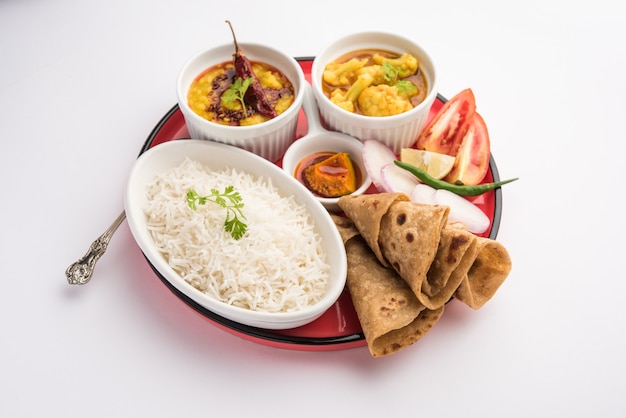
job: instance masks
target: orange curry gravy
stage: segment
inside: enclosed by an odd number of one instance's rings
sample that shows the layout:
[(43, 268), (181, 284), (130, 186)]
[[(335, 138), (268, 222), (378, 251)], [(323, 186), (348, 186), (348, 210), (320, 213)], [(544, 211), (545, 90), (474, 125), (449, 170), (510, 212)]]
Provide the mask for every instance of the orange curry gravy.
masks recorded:
[[(372, 57), (375, 53), (393, 59), (400, 57), (402, 55), (388, 51), (375, 49), (365, 49), (363, 50), (357, 50), (343, 55), (335, 60), (333, 62), (343, 63), (348, 61), (353, 58), (356, 58), (360, 60), (367, 58), (368, 60), (365, 66), (375, 65)], [(411, 104), (415, 107), (425, 100), (428, 93), (428, 86), (426, 78), (419, 64), (416, 74), (410, 76), (402, 79), (413, 83), (418, 88), (418, 94), (412, 97), (411, 98)], [(322, 88), (325, 95), (330, 98), (333, 91), (339, 88), (347, 89), (350, 86), (333, 86), (327, 83), (322, 80)], [(355, 113), (363, 114), (359, 110), (358, 103), (355, 103)]]
[[(339, 153), (331, 151), (321, 151), (309, 155), (300, 161), (296, 167), (294, 177), (303, 184), (316, 196), (325, 198), (332, 197), (339, 197), (343, 194), (323, 194), (320, 190), (316, 190), (307, 180), (304, 174), (305, 170), (309, 167), (319, 163)], [(347, 173), (347, 169), (344, 167), (330, 166), (321, 166), (320, 170), (325, 174), (338, 177), (343, 176)], [(355, 181), (357, 189), (363, 184), (363, 176), (357, 163), (352, 160), (352, 166), (354, 170)]]

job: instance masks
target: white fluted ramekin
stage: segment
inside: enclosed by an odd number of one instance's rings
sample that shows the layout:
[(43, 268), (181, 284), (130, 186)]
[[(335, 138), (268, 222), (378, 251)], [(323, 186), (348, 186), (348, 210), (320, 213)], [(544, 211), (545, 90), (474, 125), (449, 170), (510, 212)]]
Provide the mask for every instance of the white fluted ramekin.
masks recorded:
[(276, 117), (272, 119), (256, 125), (246, 126), (231, 126), (221, 125), (207, 120), (197, 114), (189, 107), (187, 97), (189, 88), (193, 81), (205, 70), (210, 67), (233, 59), (235, 48), (234, 44), (230, 43), (198, 53), (185, 63), (179, 73), (177, 80), (177, 92), (178, 104), (183, 115), (191, 138), (211, 140), (236, 146), (254, 153), (272, 162), (278, 161), (295, 137), (299, 113), (303, 100), (303, 86), (306, 82), (302, 68), (295, 59), (273, 48), (263, 45), (247, 43), (240, 43), (240, 47), (248, 59), (265, 63), (274, 67), (280, 71), (288, 78), (295, 88), (295, 99), (288, 109)]
[[(398, 154), (402, 148), (410, 147), (415, 143), (426, 122), (431, 107), (437, 95), (437, 81), (435, 65), (432, 59), (425, 49), (412, 40), (395, 34), (380, 32), (364, 32), (350, 35), (337, 40), (324, 48), (314, 60), (311, 73), (313, 90), (321, 116), (328, 128), (356, 137), (362, 141), (375, 140), (382, 142)], [(394, 116), (373, 117), (349, 112), (332, 103), (322, 90), (322, 80), (323, 72), (327, 64), (348, 53), (364, 49), (376, 49), (394, 52), (401, 54), (407, 52), (413, 54), (418, 60), (427, 81), (428, 93), (423, 102), (409, 111)]]

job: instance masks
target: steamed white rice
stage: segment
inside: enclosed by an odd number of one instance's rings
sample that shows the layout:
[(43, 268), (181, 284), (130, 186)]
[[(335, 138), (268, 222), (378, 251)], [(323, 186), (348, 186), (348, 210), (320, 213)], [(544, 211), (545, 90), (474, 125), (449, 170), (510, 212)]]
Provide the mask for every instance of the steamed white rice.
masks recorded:
[[(282, 196), (269, 178), (257, 178), (249, 174), (231, 169), (214, 172), (197, 161), (186, 159), (182, 164), (157, 176), (148, 187), (148, 205), (145, 209), (151, 234), (160, 252), (174, 270), (193, 287), (225, 303), (252, 310), (268, 312), (285, 312), (296, 311), (313, 304), (322, 298), (328, 287), (329, 266), (320, 244), (321, 238), (315, 230), (313, 222), (305, 207), (289, 196)], [(222, 190), (232, 184), (242, 197), (248, 230), (241, 239), (235, 240), (223, 227), (227, 210), (212, 202), (199, 206), (195, 212), (187, 205), (186, 195), (189, 189), (194, 189), (201, 195), (210, 195), (210, 189)]]

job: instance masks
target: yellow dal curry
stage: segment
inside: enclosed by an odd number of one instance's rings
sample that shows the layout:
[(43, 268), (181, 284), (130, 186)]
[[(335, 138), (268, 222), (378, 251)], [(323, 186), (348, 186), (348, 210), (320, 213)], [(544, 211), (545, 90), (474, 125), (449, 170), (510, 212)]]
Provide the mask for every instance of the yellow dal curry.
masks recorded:
[[(209, 121), (225, 125), (238, 126), (252, 125), (264, 122), (269, 118), (258, 113), (250, 106), (246, 106), (247, 113), (244, 115), (243, 106), (237, 101), (227, 105), (221, 99), (222, 95), (235, 80), (235, 69), (231, 60), (209, 68), (203, 72), (193, 81), (188, 93), (188, 104), (193, 111)], [(295, 96), (295, 90), (291, 82), (277, 69), (267, 64), (259, 62), (252, 62), (253, 70), (267, 97), (277, 114), (281, 114), (293, 103)]]

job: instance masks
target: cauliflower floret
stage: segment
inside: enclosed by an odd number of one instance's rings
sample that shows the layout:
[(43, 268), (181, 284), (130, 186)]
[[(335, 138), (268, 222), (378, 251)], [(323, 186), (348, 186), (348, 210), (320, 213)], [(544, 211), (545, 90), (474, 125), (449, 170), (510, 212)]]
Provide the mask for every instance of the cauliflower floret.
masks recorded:
[(383, 65), (390, 65), (394, 67), (397, 72), (397, 78), (405, 78), (410, 76), (416, 73), (419, 65), (418, 60), (412, 55), (408, 53), (404, 53), (399, 57), (394, 59), (385, 57), (380, 54), (374, 54), (372, 59), (376, 64)]
[(360, 75), (348, 90), (341, 89), (337, 89), (332, 92), (329, 99), (338, 106), (350, 112), (354, 112), (354, 104), (366, 88), (372, 84), (373, 79), (371, 75), (367, 73)]
[(369, 74), (372, 78), (372, 85), (385, 84), (389, 84), (385, 77), (385, 73), (383, 67), (380, 65), (367, 65), (357, 70), (355, 74), (358, 76), (361, 76), (365, 74)]
[(361, 111), (364, 115), (371, 116), (388, 116), (402, 113), (413, 108), (412, 104), (407, 97), (399, 94), (398, 89), (394, 86), (390, 86), (382, 84), (377, 86), (371, 86), (363, 90), (358, 99), (358, 104)]
[(354, 113), (355, 112), (354, 107), (354, 101), (347, 99), (347, 91), (343, 89), (337, 89), (331, 92), (330, 98), (331, 102), (347, 111)]
[(330, 98), (331, 102), (347, 111), (354, 113), (354, 101), (347, 99), (347, 91), (343, 89), (337, 89), (331, 92)]
[(363, 67), (367, 63), (367, 59), (361, 60), (354, 58), (343, 63), (332, 62), (327, 65), (323, 73), (323, 80), (327, 83), (333, 86), (343, 86), (351, 84), (357, 70)]
[(412, 97), (418, 95), (419, 91), (416, 85), (409, 81), (402, 80), (395, 84), (395, 86), (398, 90), (398, 94), (405, 97), (409, 99)]

